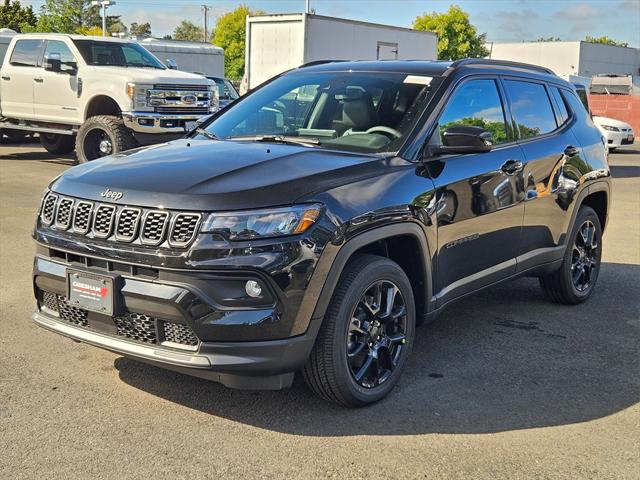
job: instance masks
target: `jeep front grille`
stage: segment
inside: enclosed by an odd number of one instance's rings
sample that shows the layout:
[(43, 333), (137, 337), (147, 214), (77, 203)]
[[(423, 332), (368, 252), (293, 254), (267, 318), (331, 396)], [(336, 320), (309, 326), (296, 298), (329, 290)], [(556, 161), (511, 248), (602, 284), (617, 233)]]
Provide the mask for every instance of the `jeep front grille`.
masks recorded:
[[(184, 323), (180, 323), (164, 320), (145, 314), (127, 311), (122, 316), (111, 317), (116, 330), (114, 335), (138, 342), (191, 350), (196, 350), (199, 343), (199, 339), (191, 327)], [(91, 328), (91, 321), (88, 311), (71, 305), (65, 296), (50, 292), (40, 290), (40, 306), (47, 309), (49, 314), (56, 314), (61, 319), (80, 327)]]
[(132, 243), (136, 242), (140, 244), (152, 246), (185, 248), (194, 240), (199, 230), (202, 214), (194, 212), (173, 212), (166, 210), (156, 210), (102, 203), (65, 197), (50, 193), (44, 197), (40, 217), (43, 224), (57, 230), (104, 240)]
[(48, 225), (52, 224), (55, 218), (55, 212), (58, 196), (49, 192), (44, 198), (42, 207), (41, 212), (41, 218), (44, 224)]

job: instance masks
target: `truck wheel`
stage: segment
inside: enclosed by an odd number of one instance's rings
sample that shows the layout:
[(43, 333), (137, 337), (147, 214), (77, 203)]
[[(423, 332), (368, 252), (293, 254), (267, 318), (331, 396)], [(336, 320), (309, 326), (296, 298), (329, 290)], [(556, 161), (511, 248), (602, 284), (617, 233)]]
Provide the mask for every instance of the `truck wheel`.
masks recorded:
[(82, 163), (134, 148), (137, 144), (133, 136), (125, 126), (121, 118), (113, 116), (100, 115), (89, 118), (83, 123), (78, 132), (76, 140), (76, 149), (78, 161)]
[(8, 143), (20, 143), (26, 140), (28, 134), (20, 131), (2, 129), (0, 132), (0, 144), (4, 141), (5, 136)]
[(307, 385), (319, 396), (329, 401), (351, 407), (363, 406), (378, 401), (388, 394), (397, 382), (409, 356), (415, 332), (415, 306), (411, 284), (400, 266), (387, 258), (371, 255), (359, 255), (349, 262), (336, 287), (310, 357), (302, 372)]
[(59, 154), (66, 154), (72, 152), (75, 148), (75, 136), (71, 135), (54, 134), (46, 133), (40, 133), (39, 136), (41, 145), (50, 153)]
[(555, 303), (574, 305), (585, 301), (593, 292), (599, 274), (602, 248), (602, 233), (599, 219), (594, 210), (584, 205), (579, 210), (560, 269), (549, 275), (540, 277), (540, 284), (547, 297)]

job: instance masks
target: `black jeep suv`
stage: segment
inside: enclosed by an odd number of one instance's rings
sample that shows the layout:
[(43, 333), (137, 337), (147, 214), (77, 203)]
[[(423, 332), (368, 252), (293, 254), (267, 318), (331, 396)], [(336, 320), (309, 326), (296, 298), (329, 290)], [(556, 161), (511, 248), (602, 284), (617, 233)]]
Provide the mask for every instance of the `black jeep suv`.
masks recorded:
[(233, 388), (276, 389), (290, 386), (295, 372), (301, 372), (309, 387), (323, 398), (353, 407), (380, 400), (393, 388), (407, 361), (418, 324), (433, 319), (450, 302), (495, 283), (521, 276), (537, 276), (550, 300), (574, 305), (590, 297), (597, 279), (610, 195), (610, 175), (603, 141), (572, 86), (544, 68), (507, 62), (468, 59), (454, 62), (401, 61), (316, 63), (279, 75), (217, 114), (181, 140), (138, 149), (72, 168), (53, 181), (43, 197), (34, 233), (37, 249), (33, 278), (38, 307), (33, 319), (45, 329), (155, 365), (214, 380)]

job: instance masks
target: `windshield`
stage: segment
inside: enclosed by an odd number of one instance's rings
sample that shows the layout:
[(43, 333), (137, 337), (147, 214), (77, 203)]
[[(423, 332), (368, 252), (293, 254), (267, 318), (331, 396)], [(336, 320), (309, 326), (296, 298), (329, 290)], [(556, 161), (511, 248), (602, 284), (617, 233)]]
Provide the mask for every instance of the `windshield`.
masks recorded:
[[(264, 86), (224, 112), (205, 128), (221, 139), (237, 139), (267, 137), (276, 140), (299, 138), (300, 142), (308, 145), (367, 153), (397, 151), (414, 127), (436, 87), (440, 82), (440, 78), (427, 76), (374, 72), (339, 72), (305, 73), (301, 72), (283, 76)], [(301, 142), (306, 139), (315, 141)]]
[(219, 96), (220, 100), (236, 100), (239, 96), (237, 92), (231, 83), (227, 80), (222, 78), (214, 77), (206, 77), (215, 82), (218, 88)]
[(87, 65), (107, 66), (136, 67), (162, 69), (166, 68), (163, 64), (148, 51), (136, 43), (125, 43), (104, 41), (86, 40), (74, 40), (74, 43), (80, 52)]

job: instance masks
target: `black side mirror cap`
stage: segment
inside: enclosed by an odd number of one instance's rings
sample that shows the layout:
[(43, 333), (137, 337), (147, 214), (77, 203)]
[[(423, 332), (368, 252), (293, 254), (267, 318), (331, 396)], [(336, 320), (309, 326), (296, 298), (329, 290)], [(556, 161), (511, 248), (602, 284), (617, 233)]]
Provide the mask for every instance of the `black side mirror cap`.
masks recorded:
[(454, 125), (446, 128), (442, 135), (442, 145), (435, 145), (429, 148), (430, 155), (453, 154), (484, 153), (491, 151), (493, 144), (493, 136), (489, 131), (481, 127), (465, 125)]
[(43, 68), (47, 71), (60, 72), (61, 70), (61, 55), (58, 53), (49, 53), (45, 56)]

